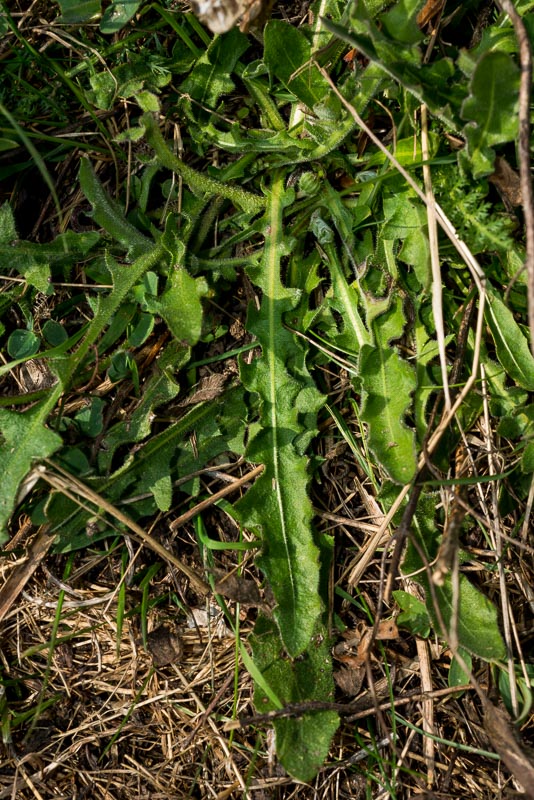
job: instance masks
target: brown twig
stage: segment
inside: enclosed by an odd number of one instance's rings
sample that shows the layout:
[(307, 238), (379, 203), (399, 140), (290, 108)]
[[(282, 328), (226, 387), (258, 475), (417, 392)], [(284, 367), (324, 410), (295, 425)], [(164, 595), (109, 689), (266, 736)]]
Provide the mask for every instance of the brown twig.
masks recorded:
[(4, 619), (31, 577), (46, 555), (55, 538), (49, 534), (49, 526), (42, 526), (37, 535), (33, 540), (28, 549), (26, 559), (13, 570), (0, 592), (0, 622)]
[(216, 503), (220, 499), (226, 496), (261, 474), (264, 469), (264, 465), (259, 465), (248, 473), (217, 492), (208, 498), (200, 502), (192, 508), (171, 522), (169, 527), (174, 532), (179, 527), (200, 513)]
[[(328, 711), (335, 711), (349, 722), (369, 716), (376, 711), (376, 704), (369, 692), (349, 703), (340, 703), (324, 701), (313, 701), (289, 704), (283, 708), (274, 710), (261, 714), (240, 717), (225, 724), (224, 729), (228, 731), (247, 726), (270, 723), (277, 719), (300, 718), (307, 714)], [(467, 691), (472, 690), (472, 686), (467, 684), (457, 687), (452, 687), (426, 692), (417, 691), (407, 693), (393, 700), (389, 699), (379, 698), (379, 710), (390, 710), (413, 702), (446, 697), (458, 691)]]

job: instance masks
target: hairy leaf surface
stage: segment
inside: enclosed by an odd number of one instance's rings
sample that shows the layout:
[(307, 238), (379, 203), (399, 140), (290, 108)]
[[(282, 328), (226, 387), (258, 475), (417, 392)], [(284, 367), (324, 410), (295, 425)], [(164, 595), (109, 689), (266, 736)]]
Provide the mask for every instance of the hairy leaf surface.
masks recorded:
[(396, 348), (391, 345), (391, 340), (401, 336), (404, 322), (401, 300), (397, 296), (387, 312), (375, 319), (372, 328), (375, 335), (375, 345), (364, 345), (361, 352), (360, 369), (362, 384), (362, 419), (369, 427), (369, 446), (381, 465), (395, 482), (403, 484), (409, 483), (415, 473), (416, 467), (415, 434), (406, 424), (404, 417), (412, 404), (412, 393), (416, 387), (415, 373), (412, 367), (401, 358)]
[(251, 275), (263, 293), (261, 309), (249, 312), (249, 329), (257, 336), (262, 348), (262, 356), (249, 365), (241, 363), (241, 374), (245, 388), (258, 393), (261, 400), (261, 427), (250, 443), (247, 452), (247, 459), (265, 464), (264, 472), (237, 507), (244, 525), (261, 530), (263, 549), (260, 565), (271, 585), (277, 605), (274, 613), (285, 647), (293, 657), (306, 648), (323, 607), (318, 591), (319, 581), (318, 549), (315, 545), (311, 526), (312, 506), (307, 494), (307, 463), (298, 446), (298, 435), (313, 431), (315, 413), (323, 401), (307, 371), (303, 345), (284, 325), (284, 314), (295, 307), (299, 295), (283, 286), (280, 276), (280, 261), (286, 247), (282, 227), (283, 206), (292, 198), (284, 195), (282, 174), (276, 174), (269, 195), (269, 203), (266, 215), (266, 243), (262, 267)]
[(2, 489), (0, 493), (0, 543), (6, 541), (5, 527), (16, 504), (20, 484), (29, 472), (34, 461), (48, 457), (62, 445), (61, 437), (44, 426), (48, 415), (60, 396), (59, 383), (45, 401), (22, 414), (0, 408), (0, 460), (2, 464)]
[[(282, 657), (283, 645), (278, 632), (271, 621), (263, 616), (258, 622), (251, 642), (255, 662), (262, 672), (262, 679), (273, 691), (277, 699), (284, 705), (312, 701), (333, 702), (334, 688), (329, 640), (322, 631), (316, 634), (308, 649), (297, 659)], [(277, 719), (274, 723), (277, 742), (277, 754), (281, 762), (291, 775), (303, 781), (309, 781), (314, 777), (327, 756), (333, 735), (338, 727), (339, 719), (336, 711), (322, 711), (301, 714), (296, 718)], [(268, 711), (278, 707), (263, 686), (256, 682), (254, 701), (257, 708)]]

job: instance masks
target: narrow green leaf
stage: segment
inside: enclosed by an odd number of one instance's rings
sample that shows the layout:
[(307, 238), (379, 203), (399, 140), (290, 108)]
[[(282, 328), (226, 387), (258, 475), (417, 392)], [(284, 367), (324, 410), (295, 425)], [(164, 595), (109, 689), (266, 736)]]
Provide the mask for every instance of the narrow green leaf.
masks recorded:
[(488, 297), (485, 316), (494, 340), (498, 360), (511, 379), (521, 387), (530, 391), (534, 391), (534, 359), (530, 351), (527, 339), (514, 317), (501, 298), (492, 288), (488, 286)]
[(134, 258), (152, 249), (154, 245), (152, 241), (143, 235), (125, 219), (122, 209), (105, 191), (95, 174), (88, 159), (82, 158), (79, 171), (79, 178), (82, 191), (93, 207), (93, 214), (95, 221), (105, 229), (110, 235), (124, 246), (130, 255)]
[(328, 256), (328, 262), (332, 283), (332, 289), (328, 292), (327, 303), (341, 315), (342, 329), (335, 339), (336, 346), (356, 355), (360, 353), (362, 347), (366, 344), (371, 345), (372, 338), (363, 321), (358, 310), (359, 302), (357, 287), (349, 284), (345, 276), (336, 251), (335, 247), (328, 247), (324, 249)]
[(159, 162), (162, 166), (172, 170), (183, 177), (184, 181), (197, 193), (201, 196), (205, 193), (212, 195), (224, 197), (230, 200), (242, 209), (251, 213), (257, 213), (265, 207), (265, 199), (245, 190), (238, 186), (223, 183), (196, 171), (187, 165), (170, 151), (152, 114), (144, 114), (141, 121), (145, 127), (147, 142), (154, 148)]
[(70, 375), (74, 375), (84, 360), (90, 348), (98, 339), (120, 309), (129, 291), (143, 278), (144, 274), (153, 268), (166, 257), (162, 246), (156, 245), (149, 251), (140, 255), (128, 268), (115, 263), (111, 258), (107, 260), (107, 265), (112, 275), (114, 289), (105, 296), (99, 296), (96, 313), (82, 342), (76, 351), (69, 360)]

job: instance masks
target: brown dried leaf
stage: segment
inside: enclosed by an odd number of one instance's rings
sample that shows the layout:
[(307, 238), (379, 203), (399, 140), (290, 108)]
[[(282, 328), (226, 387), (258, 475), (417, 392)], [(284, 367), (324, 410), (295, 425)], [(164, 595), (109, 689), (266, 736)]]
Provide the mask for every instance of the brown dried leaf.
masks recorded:
[(227, 379), (227, 375), (220, 373), (214, 373), (200, 380), (195, 391), (189, 396), (179, 403), (179, 407), (185, 407), (191, 405), (213, 400), (222, 394)]
[(170, 623), (163, 623), (147, 635), (147, 646), (156, 667), (162, 667), (176, 662), (180, 660), (183, 654), (183, 646), (176, 627)]
[(445, 0), (427, 0), (425, 5), (418, 14), (416, 20), (418, 25), (421, 29), (425, 27), (440, 14), (445, 4)]
[(530, 800), (534, 800), (534, 763), (529, 758), (516, 738), (515, 733), (512, 727), (510, 717), (502, 710), (493, 705), (487, 698), (484, 702), (484, 727), (493, 746), (517, 781), (523, 786), (524, 796)]
[(257, 585), (253, 580), (245, 579), (239, 576), (235, 572), (228, 575), (218, 576), (218, 580), (215, 586), (215, 592), (230, 600), (240, 603), (241, 605), (256, 606), (262, 606), (263, 602)]
[(359, 693), (362, 685), (365, 674), (365, 668), (354, 669), (343, 665), (340, 669), (334, 671), (333, 675), (335, 682), (339, 688), (345, 695), (353, 697)]
[(518, 206), (522, 204), (522, 194), (519, 174), (509, 165), (505, 158), (497, 157), (495, 161), (495, 172), (487, 179), (495, 184), (498, 189), (511, 206)]
[(376, 640), (388, 640), (397, 639), (399, 635), (398, 629), (396, 623), (392, 620), (383, 620), (379, 623), (376, 635)]

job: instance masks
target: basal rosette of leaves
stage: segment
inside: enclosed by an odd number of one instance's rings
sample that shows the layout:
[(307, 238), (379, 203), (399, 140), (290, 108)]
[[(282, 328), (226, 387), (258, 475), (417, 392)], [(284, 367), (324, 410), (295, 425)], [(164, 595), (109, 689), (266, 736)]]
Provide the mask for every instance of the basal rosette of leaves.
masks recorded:
[[(179, 46), (154, 66), (135, 54), (127, 65), (92, 66), (89, 95), (97, 110), (110, 110), (119, 97), (138, 104), (143, 113), (121, 137), (118, 145), (144, 143), (133, 185), (136, 216), (108, 196), (87, 159), (80, 163), (80, 185), (102, 234), (61, 234), (51, 246), (19, 241), (10, 208), (0, 210), (0, 263), (17, 271), (34, 291), (46, 292), (63, 262), (95, 259), (108, 287), (90, 298), (88, 322), (59, 345), (36, 353), (49, 361), (57, 382), (25, 413), (0, 408), (0, 452), (4, 469), (0, 522), (5, 527), (20, 497), (19, 486), (33, 466), (48, 458), (66, 466), (83, 463), (83, 479), (112, 504), (127, 496), (144, 498), (132, 504), (132, 515), (140, 519), (173, 508), (176, 480), (229, 452), (265, 466), (263, 474), (232, 509), (238, 521), (258, 536), (258, 564), (274, 592), (273, 619), (261, 615), (251, 642), (256, 702), (261, 711), (333, 698), (332, 662), (325, 620), (328, 609), (321, 575), (331, 554), (317, 535), (310, 489), (320, 419), (324, 423), (328, 387), (321, 377), (321, 367), (347, 371), (347, 406), (357, 410), (376, 499), (386, 514), (400, 489), (414, 482), (441, 384), (430, 290), (431, 278), (425, 207), (376, 148), (359, 138), (356, 124), (317, 66), (325, 66), (343, 96), (363, 115), (377, 113), (375, 99), (387, 106), (397, 140), (385, 142), (419, 181), (422, 161), (413, 114), (423, 101), (432, 114), (431, 157), (436, 196), (487, 271), (488, 291), (485, 319), (488, 334), (482, 348), (490, 405), (500, 421), (499, 430), (523, 448), (513, 472), (517, 493), (527, 496), (534, 467), (532, 410), (527, 400), (534, 387), (534, 366), (525, 332), (524, 277), (505, 302), (501, 290), (519, 270), (524, 256), (517, 224), (493, 196), (488, 183), (497, 150), (512, 154), (517, 133), (517, 47), (509, 24), (488, 25), (476, 46), (439, 51), (425, 64), (425, 36), (415, 23), (421, 2), (401, 0), (391, 8), (361, 0), (353, 5), (323, 4), (314, 24), (298, 29), (279, 19), (269, 22), (252, 61), (250, 40), (236, 30), (207, 41), (205, 48)], [(128, 325), (137, 330), (142, 316), (149, 326), (160, 319), (170, 337), (126, 430), (120, 423), (105, 431), (104, 448), (91, 466), (86, 441), (68, 448), (65, 432), (50, 426), (63, 392), (99, 358), (107, 358)], [(506, 654), (494, 604), (463, 574), (457, 592), (449, 580), (437, 590), (423, 571), (437, 554), (444, 521), (433, 487), (427, 486), (418, 507), (403, 571), (416, 574), (426, 593), (426, 613), (405, 599), (407, 625), (414, 633), (447, 638), (454, 623), (461, 651), (495, 663)], [(259, 307), (249, 307), (245, 329), (260, 352), (249, 361), (240, 360), (240, 373), (217, 402), (201, 403), (154, 434), (153, 416), (176, 398), (195, 349), (217, 331), (209, 329), (209, 304), (218, 302), (243, 268), (257, 295)], [(323, 711), (275, 721), (280, 759), (289, 773), (310, 781), (325, 760), (339, 721), (336, 712)], [(442, 241), (446, 345), (452, 362), (459, 333), (459, 314), (473, 293), (465, 267), (447, 241)], [(92, 515), (68, 498), (54, 496), (37, 510), (60, 534), (55, 550), (65, 553), (106, 536), (105, 524), (90, 540), (85, 529)], [(193, 167), (176, 155), (163, 133), (159, 111), (182, 122), (184, 139), (197, 160), (217, 150), (217, 166)], [(102, 20), (104, 33), (122, 30), (142, 4), (112, 3)], [(101, 3), (60, 3), (63, 20), (71, 24), (100, 15)], [(467, 432), (482, 411), (481, 395), (474, 390), (457, 414)], [(73, 423), (89, 436), (103, 415), (96, 402)], [(454, 426), (446, 445), (435, 456), (444, 472), (461, 433)], [(342, 62), (342, 41), (357, 49), (362, 63), (351, 70)], [(246, 122), (234, 119), (235, 95), (246, 96)], [(169, 182), (170, 174), (184, 186), (179, 213)], [(445, 135), (464, 138), (465, 146), (456, 154)], [(21, 350), (20, 357), (0, 368), (5, 373), (30, 356)], [(473, 336), (468, 336), (465, 363), (473, 357)], [(132, 451), (120, 464), (116, 459), (126, 446)], [(169, 189), (163, 206), (159, 188)], [(468, 380), (468, 366), (457, 380)]]

